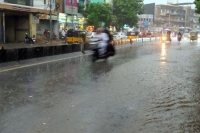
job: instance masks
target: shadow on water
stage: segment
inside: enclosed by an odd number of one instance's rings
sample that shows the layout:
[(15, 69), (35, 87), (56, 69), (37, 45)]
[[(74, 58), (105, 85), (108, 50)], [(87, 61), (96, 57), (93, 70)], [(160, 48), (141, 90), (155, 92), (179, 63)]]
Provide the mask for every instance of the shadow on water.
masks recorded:
[(104, 75), (110, 71), (111, 71), (114, 66), (115, 65), (111, 62), (109, 62), (105, 60), (102, 60), (91, 64), (90, 67), (91, 71), (91, 75), (92, 79), (96, 80), (103, 75)]

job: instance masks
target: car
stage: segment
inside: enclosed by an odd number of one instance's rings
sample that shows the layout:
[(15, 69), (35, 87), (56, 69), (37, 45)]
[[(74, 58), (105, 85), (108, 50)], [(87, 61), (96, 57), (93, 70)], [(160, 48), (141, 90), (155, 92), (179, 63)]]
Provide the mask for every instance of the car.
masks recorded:
[(89, 41), (95, 37), (96, 36), (96, 32), (87, 32), (87, 37), (88, 41)]
[(190, 34), (188, 33), (183, 33), (182, 38), (185, 39), (190, 39)]
[(125, 33), (121, 32), (117, 32), (113, 34), (113, 38), (114, 40), (118, 40), (127, 39), (127, 35)]

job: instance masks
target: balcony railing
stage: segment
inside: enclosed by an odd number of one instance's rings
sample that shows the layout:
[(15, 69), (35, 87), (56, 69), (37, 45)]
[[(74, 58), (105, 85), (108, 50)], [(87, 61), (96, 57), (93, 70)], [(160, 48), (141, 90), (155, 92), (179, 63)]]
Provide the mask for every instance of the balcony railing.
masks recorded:
[(11, 3), (12, 4), (16, 4), (29, 6), (33, 6), (33, 0), (4, 0), (4, 2)]

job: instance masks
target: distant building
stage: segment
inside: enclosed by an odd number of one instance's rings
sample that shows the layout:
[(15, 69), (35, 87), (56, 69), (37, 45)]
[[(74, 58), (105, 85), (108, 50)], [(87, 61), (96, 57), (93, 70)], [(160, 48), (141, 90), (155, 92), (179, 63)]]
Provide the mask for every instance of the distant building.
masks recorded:
[(155, 3), (151, 3), (149, 4), (144, 4), (144, 14), (149, 14), (153, 15), (153, 21), (154, 23), (155, 10)]
[(142, 14), (140, 15), (139, 16), (139, 20), (138, 25), (140, 29), (140, 30), (149, 29), (149, 27), (153, 25), (153, 15), (151, 14)]

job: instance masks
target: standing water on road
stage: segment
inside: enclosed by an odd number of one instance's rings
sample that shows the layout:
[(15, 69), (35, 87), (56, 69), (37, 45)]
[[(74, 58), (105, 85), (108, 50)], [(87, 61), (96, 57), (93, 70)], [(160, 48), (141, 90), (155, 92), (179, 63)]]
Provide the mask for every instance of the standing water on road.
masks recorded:
[(40, 132), (41, 133), (149, 133), (168, 132), (172, 133), (191, 132), (200, 132), (200, 108), (199, 104), (200, 92), (199, 88), (200, 84), (200, 62), (199, 58), (200, 54), (196, 45), (182, 42), (178, 46), (176, 42), (169, 44), (170, 43), (163, 44), (153, 43), (147, 43), (139, 47), (129, 47), (118, 50), (117, 55), (105, 61), (99, 61), (95, 63), (88, 62), (86, 57), (83, 57), (55, 62), (34, 66), (3, 72), (0, 75), (0, 115), (0, 132), (5, 133), (32, 133)]

